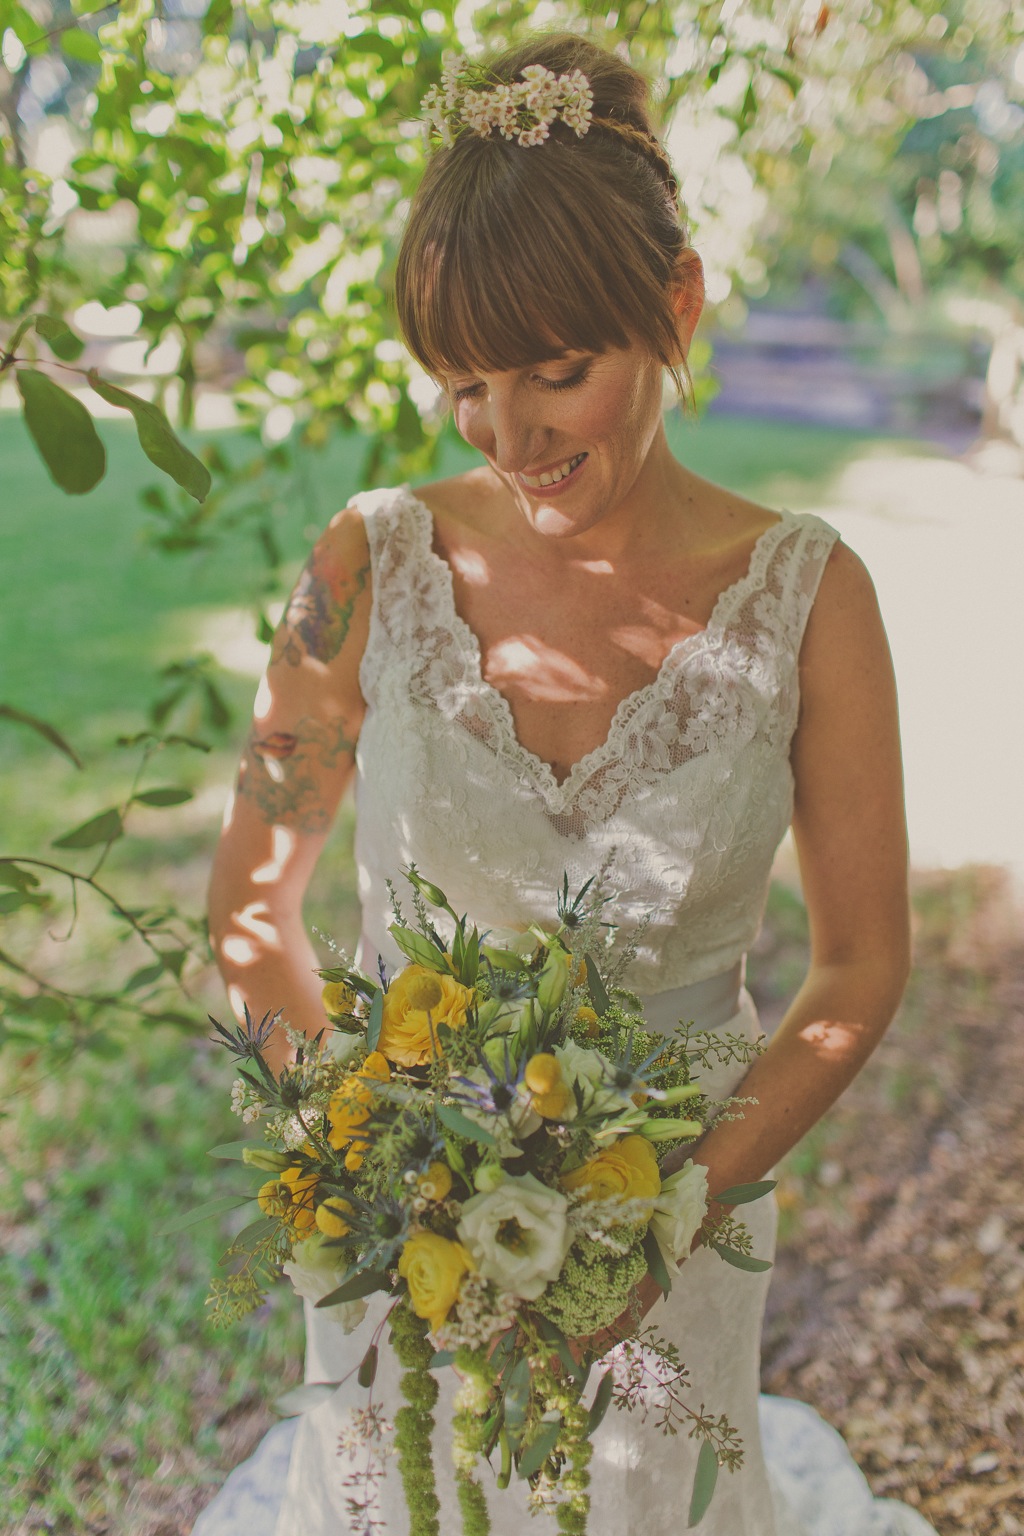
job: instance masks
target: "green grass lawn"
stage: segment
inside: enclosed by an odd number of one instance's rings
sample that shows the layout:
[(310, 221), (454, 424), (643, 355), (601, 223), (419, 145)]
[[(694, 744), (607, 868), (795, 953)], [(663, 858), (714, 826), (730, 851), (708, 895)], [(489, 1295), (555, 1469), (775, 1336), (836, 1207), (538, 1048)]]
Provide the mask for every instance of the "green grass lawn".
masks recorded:
[[(267, 1404), (299, 1370), (301, 1319), (285, 1287), (266, 1312), (231, 1334), (212, 1334), (202, 1315), (207, 1282), (226, 1237), (216, 1223), (170, 1240), (155, 1236), (162, 1220), (232, 1183), (230, 1171), (206, 1157), (206, 1148), (239, 1135), (226, 1105), (232, 1073), (225, 1053), (167, 1029), (114, 1033), (106, 1055), (85, 1054), (57, 1072), (30, 1048), (0, 1053), (0, 1504), (22, 1530), (166, 1532), (137, 1513), (146, 1499), (187, 1526), (200, 1488), (215, 1483), (271, 1421)], [(0, 414), (0, 525), (4, 586), (0, 615), (1, 701), (49, 719), (81, 747), (87, 766), (80, 773), (32, 734), (0, 722), (0, 850), (43, 854), (57, 834), (124, 795), (134, 760), (112, 738), (142, 727), (160, 666), (189, 654), (217, 616), (255, 608), (261, 577), (258, 552), (248, 543), (183, 557), (159, 554), (148, 541), (138, 490), (157, 479), (126, 428), (102, 423), (111, 463), (107, 478), (87, 497), (67, 498), (51, 485), (17, 417)], [(208, 760), (176, 748), (151, 774), (149, 783), (189, 783), (197, 799), (171, 811), (140, 813), (131, 836), (116, 845), (104, 876), (125, 899), (172, 900), (198, 915), (220, 806), (253, 688), (251, 675), (226, 667), (222, 686), (237, 714)], [(873, 445), (859, 434), (710, 417), (671, 425), (675, 451), (699, 473), (770, 505), (820, 505), (839, 470)], [(67, 911), (0, 919), (0, 949), (44, 966), (48, 975), (105, 987), (140, 962), (99, 911), (86, 903), (71, 944), (60, 938)], [(350, 440), (311, 461), (302, 497), (282, 498), (278, 535), (292, 575), (319, 528), (357, 486), (363, 444)], [(357, 923), (348, 811), (312, 888), (307, 917), (348, 943)], [(193, 1005), (200, 1037), (203, 1005), (223, 1007), (218, 985), (200, 977)], [(440, 472), (451, 473), (471, 460), (449, 443)]]

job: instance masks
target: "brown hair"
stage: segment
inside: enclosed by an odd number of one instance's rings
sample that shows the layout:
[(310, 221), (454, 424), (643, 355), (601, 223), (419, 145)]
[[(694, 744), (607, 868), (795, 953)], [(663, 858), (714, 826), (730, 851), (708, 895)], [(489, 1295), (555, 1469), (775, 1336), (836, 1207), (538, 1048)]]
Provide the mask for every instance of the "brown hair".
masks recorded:
[(588, 76), (594, 96), (592, 126), (582, 139), (558, 120), (543, 144), (526, 148), (493, 132), (487, 139), (468, 129), (451, 146), (434, 152), (412, 203), (397, 260), (395, 295), (399, 323), (410, 351), (430, 373), (504, 371), (551, 359), (566, 349), (597, 352), (639, 341), (667, 367), (683, 396), (671, 286), (689, 244), (673, 171), (651, 124), (648, 81), (628, 63), (591, 42), (569, 33), (538, 34), (487, 63), (496, 81), (511, 82), (530, 64), (542, 64), (559, 76), (578, 68)]

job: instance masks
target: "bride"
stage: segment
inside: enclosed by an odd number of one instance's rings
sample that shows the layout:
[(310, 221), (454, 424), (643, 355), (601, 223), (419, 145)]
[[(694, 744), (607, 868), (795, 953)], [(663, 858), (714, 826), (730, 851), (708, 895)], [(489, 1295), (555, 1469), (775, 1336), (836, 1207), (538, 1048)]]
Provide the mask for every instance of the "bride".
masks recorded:
[[(550, 921), (564, 870), (575, 888), (603, 866), (621, 926), (654, 911), (629, 977), (656, 1028), (672, 1031), (678, 1020), (755, 1039), (758, 1023), (743, 981), (743, 954), (758, 933), (774, 850), (792, 823), (811, 926), (811, 967), (767, 1049), (749, 1066), (717, 1067), (708, 1091), (750, 1098), (741, 1118), (720, 1118), (694, 1150), (713, 1192), (763, 1177), (820, 1118), (866, 1061), (893, 1015), (908, 973), (906, 850), (894, 680), (871, 582), (858, 560), (818, 518), (773, 512), (698, 478), (670, 454), (661, 414), (664, 370), (680, 385), (703, 299), (701, 262), (686, 238), (673, 172), (649, 121), (646, 82), (621, 59), (574, 35), (539, 35), (480, 70), (454, 59), (425, 104), (441, 134), (406, 225), (396, 275), (397, 314), (410, 350), (447, 393), (460, 435), (482, 455), (479, 468), (425, 488), (364, 492), (334, 519), (314, 549), (278, 630), (216, 859), (209, 902), (213, 941), (235, 1010), (278, 1010), (311, 1035), (325, 1024), (301, 902), (345, 787), (355, 780), (362, 964), (395, 966), (386, 883), (413, 861), (482, 927), (517, 929)], [(837, 1435), (803, 1404), (757, 1397), (764, 1282), (697, 1248), (664, 1301), (648, 1279), (638, 1300), (652, 1323), (678, 1342), (697, 1400), (736, 1422), (746, 1450), (741, 1470), (723, 1477), (701, 1528), (711, 1536), (902, 1536), (932, 1528), (905, 1506), (873, 1499)], [(317, 1536), (372, 1528), (349, 1518), (345, 1433), (366, 1395), (351, 1375), (322, 1405), (274, 1429), (198, 1520), (196, 1536)], [(666, 1536), (683, 1528), (697, 1445), (663, 1436), (639, 1414), (611, 1414), (596, 1434), (591, 1487), (593, 1536)], [(350, 1336), (307, 1302), (307, 1381), (337, 1381), (352, 1371), (382, 1313), (377, 1306)], [(495, 1533), (554, 1530), (547, 1515), (530, 1527), (522, 1485), (489, 1498)], [(393, 1460), (380, 1482), (380, 1528), (393, 1536), (409, 1529)], [(768, 1200), (748, 1208), (757, 1254), (771, 1255), (775, 1209)], [(442, 1532), (460, 1530), (452, 1484), (438, 1455)], [(396, 1407), (396, 1373), (382, 1364), (378, 1386), (388, 1413)], [(444, 1426), (452, 1385), (445, 1379), (436, 1418)], [(278, 1068), (289, 1050), (283, 1036), (267, 1052)]]

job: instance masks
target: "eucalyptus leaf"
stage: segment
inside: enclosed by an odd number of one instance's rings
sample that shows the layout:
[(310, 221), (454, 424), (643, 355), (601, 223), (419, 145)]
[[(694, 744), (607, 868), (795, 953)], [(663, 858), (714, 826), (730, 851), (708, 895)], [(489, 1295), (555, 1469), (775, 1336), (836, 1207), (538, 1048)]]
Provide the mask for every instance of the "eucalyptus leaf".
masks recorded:
[(239, 1161), (243, 1161), (243, 1149), (254, 1144), (252, 1141), (236, 1141), (219, 1145), (209, 1150), (206, 1155), (213, 1158)]
[(755, 1182), (734, 1186), (714, 1196), (715, 1202), (725, 1205), (736, 1205), (753, 1202), (767, 1195), (777, 1187), (777, 1180), (764, 1180)]
[(360, 1386), (366, 1389), (371, 1387), (375, 1379), (378, 1365), (378, 1347), (372, 1343), (368, 1348), (360, 1363), (357, 1375), (357, 1379)]
[(367, 1044), (370, 1051), (376, 1050), (379, 1041), (383, 1019), (384, 995), (379, 989), (374, 995), (370, 1007), (367, 1024)]
[(672, 1288), (672, 1279), (661, 1248), (653, 1231), (648, 1227), (643, 1239), (643, 1250), (647, 1260), (649, 1273), (667, 1298)]
[(433, 1369), (438, 1369), (453, 1364), (455, 1357), (455, 1352), (451, 1350), (441, 1350), (434, 1353), (428, 1364), (428, 1368)]
[(149, 459), (199, 502), (204, 502), (213, 483), (210, 473), (200, 459), (190, 452), (175, 434), (163, 412), (154, 404), (103, 379), (95, 369), (89, 369), (88, 380), (94, 391), (110, 404), (129, 411), (134, 420), (140, 445)]
[(709, 1245), (722, 1259), (734, 1267), (746, 1272), (755, 1273), (765, 1272), (773, 1267), (771, 1262), (747, 1255), (725, 1245), (712, 1241)]
[(364, 1297), (380, 1290), (387, 1290), (389, 1286), (388, 1274), (382, 1271), (362, 1269), (357, 1270), (343, 1281), (339, 1286), (315, 1303), (317, 1308), (325, 1308)]
[(60, 488), (70, 494), (85, 494), (103, 478), (106, 467), (106, 453), (88, 410), (82, 403), (39, 370), (22, 367), (16, 370), (16, 383), (22, 398), (25, 424), (51, 476)]
[(535, 1438), (523, 1453), (518, 1466), (518, 1476), (523, 1479), (531, 1477), (540, 1470), (551, 1454), (562, 1430), (561, 1420), (544, 1424)]
[(486, 1146), (497, 1146), (494, 1136), (482, 1127), (476, 1124), (454, 1106), (442, 1104), (437, 1107), (437, 1116), (448, 1129), (471, 1140)]
[(595, 1010), (602, 1017), (607, 1011), (610, 1005), (610, 1000), (603, 981), (591, 956), (587, 955), (585, 959), (585, 964), (589, 991)]
[(706, 1440), (702, 1443), (698, 1458), (689, 1510), (688, 1525), (691, 1529), (698, 1525), (709, 1507), (715, 1490), (719, 1468), (718, 1457), (711, 1443)]
[(525, 1421), (529, 1398), (530, 1378), (530, 1370), (529, 1361), (524, 1357), (519, 1360), (512, 1369), (508, 1378), (503, 1395), (504, 1409), (504, 1422), (510, 1431), (519, 1430)]
[(599, 1383), (589, 1412), (586, 1432), (588, 1439), (594, 1433), (603, 1420), (612, 1401), (614, 1382), (614, 1371), (610, 1369), (603, 1374)]
[(152, 807), (168, 807), (175, 806), (185, 803), (193, 798), (193, 791), (182, 787), (166, 786), (140, 792), (133, 796), (133, 802)]
[(251, 1195), (224, 1195), (210, 1200), (171, 1221), (155, 1231), (155, 1235), (159, 1237), (170, 1236), (209, 1219), (242, 1207), (251, 1202)]

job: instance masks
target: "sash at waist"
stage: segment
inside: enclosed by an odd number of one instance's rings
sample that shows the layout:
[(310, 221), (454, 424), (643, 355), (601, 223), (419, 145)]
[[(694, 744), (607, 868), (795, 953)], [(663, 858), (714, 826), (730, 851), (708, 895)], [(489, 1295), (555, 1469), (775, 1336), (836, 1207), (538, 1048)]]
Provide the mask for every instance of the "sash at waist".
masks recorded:
[(643, 998), (645, 1015), (652, 1029), (665, 1034), (672, 1034), (680, 1022), (693, 1024), (696, 1029), (717, 1030), (735, 1016), (740, 1006), (740, 995), (744, 980), (745, 962), (742, 958), (727, 970), (690, 985), (666, 990)]

